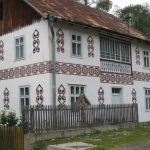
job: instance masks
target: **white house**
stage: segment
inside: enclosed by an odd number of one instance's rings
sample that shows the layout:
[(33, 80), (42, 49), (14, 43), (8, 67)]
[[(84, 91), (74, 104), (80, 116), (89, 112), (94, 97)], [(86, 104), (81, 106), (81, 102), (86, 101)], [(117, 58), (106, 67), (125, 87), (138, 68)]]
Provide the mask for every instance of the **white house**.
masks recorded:
[(150, 121), (150, 38), (147, 37), (112, 15), (77, 3), (71, 0), (0, 0), (0, 109), (7, 107), (17, 111), (18, 115), (21, 112), (22, 106), (35, 105), (70, 105), (74, 103), (80, 94), (84, 93), (92, 104), (120, 104), (137, 102), (139, 111), (139, 122)]

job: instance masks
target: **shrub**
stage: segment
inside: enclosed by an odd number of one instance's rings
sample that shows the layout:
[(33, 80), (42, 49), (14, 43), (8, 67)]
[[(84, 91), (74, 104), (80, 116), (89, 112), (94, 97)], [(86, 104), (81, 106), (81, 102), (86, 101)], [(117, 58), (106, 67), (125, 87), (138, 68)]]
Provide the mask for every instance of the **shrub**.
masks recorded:
[(2, 110), (0, 113), (0, 126), (16, 127), (18, 127), (22, 126), (22, 122), (20, 118), (18, 118), (15, 112), (8, 110)]

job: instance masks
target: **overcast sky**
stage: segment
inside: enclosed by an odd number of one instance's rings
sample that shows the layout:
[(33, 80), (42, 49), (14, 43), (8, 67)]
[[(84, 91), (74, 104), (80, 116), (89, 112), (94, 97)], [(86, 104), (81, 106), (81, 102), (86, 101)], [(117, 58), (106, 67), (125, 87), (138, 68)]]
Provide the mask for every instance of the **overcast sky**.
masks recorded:
[(115, 7), (115, 5), (119, 6), (120, 8), (124, 8), (124, 7), (129, 5), (132, 4), (143, 4), (147, 2), (148, 3), (150, 3), (150, 0), (112, 0), (113, 4), (113, 7), (111, 11), (112, 13)]

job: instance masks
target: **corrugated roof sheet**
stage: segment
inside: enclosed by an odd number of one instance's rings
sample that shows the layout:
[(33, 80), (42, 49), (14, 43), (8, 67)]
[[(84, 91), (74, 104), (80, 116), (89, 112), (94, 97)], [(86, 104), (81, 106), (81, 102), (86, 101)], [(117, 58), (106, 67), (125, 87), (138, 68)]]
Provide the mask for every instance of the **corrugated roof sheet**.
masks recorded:
[(74, 0), (25, 0), (27, 1), (33, 6), (40, 11), (43, 15), (46, 13), (52, 16), (58, 17), (59, 18), (63, 20), (74, 22), (87, 25), (89, 26), (98, 28), (108, 30), (125, 35), (136, 38), (141, 39), (146, 41), (150, 41), (150, 38), (149, 38), (142, 33), (138, 31), (131, 27), (130, 28), (128, 31), (128, 26), (127, 24), (116, 17), (103, 11), (99, 10), (86, 6), (83, 5), (73, 1)]

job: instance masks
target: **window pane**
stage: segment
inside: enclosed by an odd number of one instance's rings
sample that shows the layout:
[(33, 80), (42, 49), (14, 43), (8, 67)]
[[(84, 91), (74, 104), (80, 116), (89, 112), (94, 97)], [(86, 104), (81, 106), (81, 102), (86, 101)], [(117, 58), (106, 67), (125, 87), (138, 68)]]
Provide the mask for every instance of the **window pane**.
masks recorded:
[(77, 36), (77, 41), (81, 41), (81, 36)]
[(23, 45), (20, 45), (20, 58), (23, 58), (24, 56), (24, 49)]
[(25, 89), (25, 95), (27, 95), (28, 97), (29, 93), (29, 88), (27, 86)]
[(81, 94), (84, 94), (84, 87), (81, 87)]
[(25, 100), (26, 106), (29, 106), (29, 98), (26, 98)]
[(21, 106), (24, 106), (24, 98), (21, 98)]
[(24, 88), (20, 88), (20, 95), (23, 96), (24, 94)]
[(16, 45), (19, 45), (19, 39), (16, 39)]
[(20, 43), (23, 43), (24, 41), (23, 37), (20, 38)]
[(75, 87), (71, 86), (71, 94), (74, 94), (74, 88)]
[(16, 49), (16, 58), (19, 58), (19, 46), (17, 46)]
[(78, 56), (81, 56), (81, 44), (78, 44)]
[(72, 40), (76, 40), (76, 35), (72, 35)]
[(79, 94), (79, 87), (76, 87), (76, 94)]
[(73, 106), (75, 102), (75, 98), (73, 97), (71, 97), (71, 106)]
[(72, 54), (75, 55), (76, 55), (76, 43), (72, 43)]

